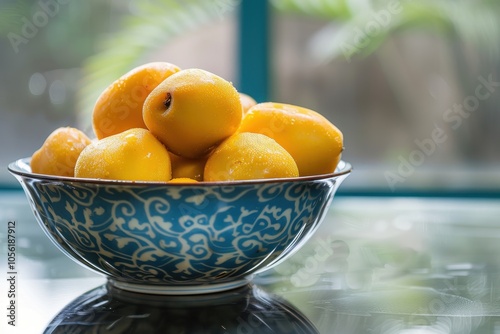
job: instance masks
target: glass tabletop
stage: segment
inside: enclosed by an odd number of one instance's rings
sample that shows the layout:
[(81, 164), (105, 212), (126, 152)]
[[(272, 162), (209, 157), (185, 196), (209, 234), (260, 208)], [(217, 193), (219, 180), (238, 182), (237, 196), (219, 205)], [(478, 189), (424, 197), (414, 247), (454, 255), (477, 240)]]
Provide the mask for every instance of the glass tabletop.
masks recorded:
[[(289, 259), (275, 267), (253, 277), (249, 285), (220, 293), (190, 296), (157, 296), (126, 292), (107, 285), (105, 278), (74, 263), (53, 246), (37, 225), (23, 192), (9, 191), (0, 194), (1, 239), (0, 266), (5, 278), (0, 281), (0, 301), (4, 314), (0, 323), (1, 333), (327, 333), (355, 334), (500, 333), (500, 260), (497, 253), (500, 248), (500, 199), (355, 197), (341, 196), (336, 197), (323, 223), (309, 242)], [(11, 259), (10, 238), (15, 235), (15, 257)], [(12, 312), (16, 321), (9, 323)]]

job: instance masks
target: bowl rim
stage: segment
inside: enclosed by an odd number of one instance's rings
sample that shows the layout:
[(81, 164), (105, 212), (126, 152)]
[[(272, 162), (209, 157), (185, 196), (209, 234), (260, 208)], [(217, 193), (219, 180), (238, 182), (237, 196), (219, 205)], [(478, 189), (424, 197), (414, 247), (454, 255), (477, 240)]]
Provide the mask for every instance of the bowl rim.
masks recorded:
[(166, 186), (170, 187), (187, 186), (193, 187), (202, 186), (222, 186), (245, 185), (293, 182), (318, 181), (336, 178), (342, 176), (346, 176), (352, 172), (352, 165), (344, 160), (340, 160), (336, 168), (335, 172), (331, 173), (314, 175), (285, 178), (278, 178), (258, 179), (231, 181), (206, 181), (194, 183), (188, 182), (176, 182), (144, 181), (116, 180), (89, 178), (81, 178), (51, 175), (35, 173), (31, 172), (30, 163), (32, 157), (25, 157), (17, 160), (8, 164), (8, 171), (14, 175), (26, 178), (35, 179), (43, 181), (104, 185), (137, 186)]

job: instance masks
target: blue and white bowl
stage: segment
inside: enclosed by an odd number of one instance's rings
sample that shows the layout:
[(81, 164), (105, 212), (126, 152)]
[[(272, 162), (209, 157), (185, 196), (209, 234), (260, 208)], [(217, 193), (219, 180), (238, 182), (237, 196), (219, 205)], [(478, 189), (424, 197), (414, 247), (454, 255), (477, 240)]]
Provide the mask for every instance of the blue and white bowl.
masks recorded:
[(138, 292), (160, 294), (193, 294), (215, 292), (242, 286), (255, 274), (276, 265), (297, 250), (319, 226), (340, 184), (350, 174), (351, 166), (342, 161), (334, 174), (285, 179), (274, 179), (228, 182), (179, 183), (131, 182), (60, 177), (32, 173), (28, 158), (10, 163), (9, 170), (21, 184), (28, 198), (38, 222), (47, 235), (64, 253), (77, 262), (108, 277), (111, 284), (122, 289)]

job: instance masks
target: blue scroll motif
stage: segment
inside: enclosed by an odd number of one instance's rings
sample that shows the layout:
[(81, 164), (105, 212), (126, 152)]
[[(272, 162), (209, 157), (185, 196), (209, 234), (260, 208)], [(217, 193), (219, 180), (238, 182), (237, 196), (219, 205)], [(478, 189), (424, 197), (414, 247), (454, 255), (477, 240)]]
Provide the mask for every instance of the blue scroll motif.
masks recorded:
[(198, 186), (127, 185), (67, 182), (55, 183), (39, 181), (29, 182), (25, 185), (42, 225), (55, 243), (76, 260), (112, 277), (129, 282), (161, 284), (197, 284), (219, 280), (229, 280), (244, 276), (275, 263), (313, 232), (321, 219), (321, 214), (328, 205), (334, 191), (334, 180), (322, 180), (295, 183), (291, 182), (252, 184)]

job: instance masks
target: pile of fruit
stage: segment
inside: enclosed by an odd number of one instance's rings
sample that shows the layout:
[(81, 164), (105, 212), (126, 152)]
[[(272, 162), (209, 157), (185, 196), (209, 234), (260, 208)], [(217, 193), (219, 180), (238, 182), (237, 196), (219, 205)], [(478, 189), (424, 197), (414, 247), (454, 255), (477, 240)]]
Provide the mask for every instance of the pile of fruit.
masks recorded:
[(315, 111), (294, 105), (268, 102), (258, 103), (249, 96), (238, 92), (230, 82), (210, 72), (199, 69), (182, 69), (168, 62), (154, 62), (142, 65), (130, 71), (111, 84), (98, 98), (92, 114), (92, 124), (96, 139), (91, 139), (80, 130), (69, 127), (59, 128), (52, 132), (41, 147), (32, 155), (31, 168), (34, 173), (83, 178), (138, 181), (182, 182), (227, 181), (304, 176), (333, 173), (340, 159), (343, 146), (343, 134), (324, 117)]

